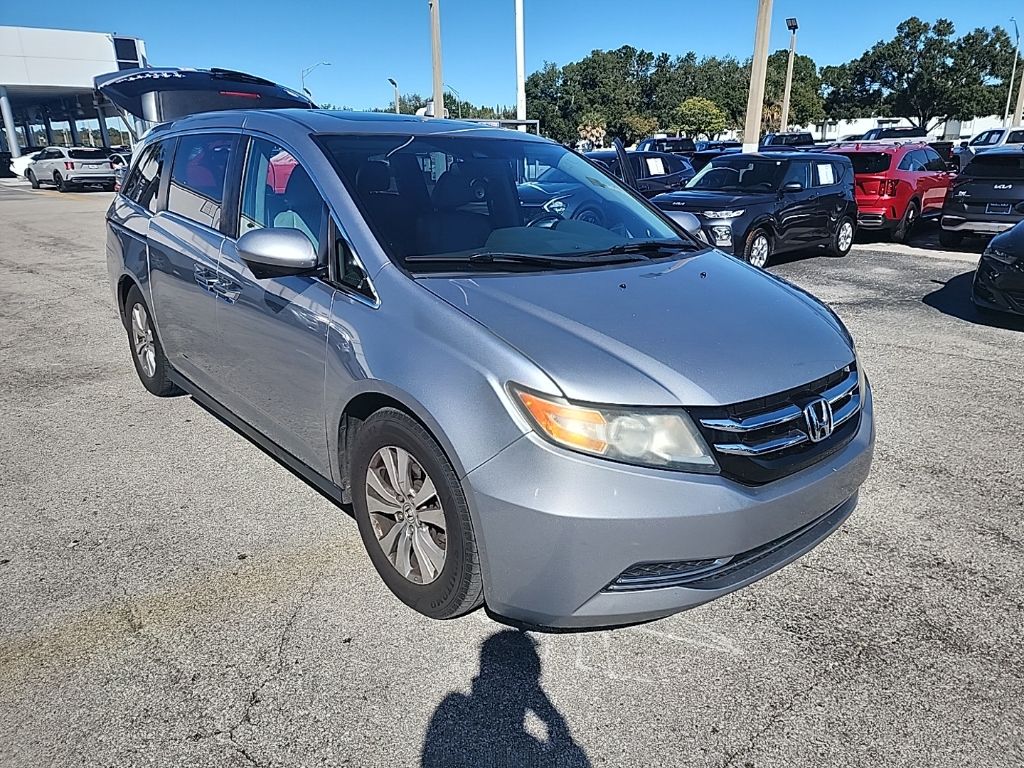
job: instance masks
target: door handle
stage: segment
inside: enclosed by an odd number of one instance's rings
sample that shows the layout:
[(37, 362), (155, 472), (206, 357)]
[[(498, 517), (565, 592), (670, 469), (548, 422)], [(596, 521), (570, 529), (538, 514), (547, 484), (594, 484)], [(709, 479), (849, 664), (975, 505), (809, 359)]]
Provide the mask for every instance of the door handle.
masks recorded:
[(194, 278), (196, 283), (201, 287), (207, 290), (214, 290), (218, 280), (217, 272), (201, 265), (194, 266)]

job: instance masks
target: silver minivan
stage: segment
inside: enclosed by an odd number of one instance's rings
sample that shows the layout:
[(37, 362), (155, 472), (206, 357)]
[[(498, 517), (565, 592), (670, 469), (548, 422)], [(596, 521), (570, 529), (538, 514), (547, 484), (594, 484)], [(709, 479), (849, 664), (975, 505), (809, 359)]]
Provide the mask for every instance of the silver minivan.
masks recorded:
[[(108, 212), (107, 258), (112, 286), (140, 380), (156, 396), (190, 394), (354, 514), (370, 560), (396, 597), (431, 618), (452, 618), (485, 605), (494, 615), (529, 625), (563, 628), (619, 625), (662, 617), (709, 601), (758, 580), (815, 547), (851, 514), (871, 463), (874, 435), (871, 391), (848, 331), (830, 310), (807, 293), (695, 240), (622, 183), (571, 150), (537, 136), (470, 123), (390, 114), (328, 112), (305, 108), (304, 96), (222, 74), (208, 79), (234, 101), (274, 102), (275, 109), (232, 109), (180, 117), (151, 129), (136, 149), (131, 170)], [(174, 77), (126, 80), (111, 76), (104, 93), (125, 108), (147, 103), (138, 91), (149, 87), (174, 104)], [(567, 194), (587, 195), (593, 215), (577, 220), (556, 196), (539, 202), (521, 191), (555, 168)], [(264, 95), (238, 97), (248, 86)]]

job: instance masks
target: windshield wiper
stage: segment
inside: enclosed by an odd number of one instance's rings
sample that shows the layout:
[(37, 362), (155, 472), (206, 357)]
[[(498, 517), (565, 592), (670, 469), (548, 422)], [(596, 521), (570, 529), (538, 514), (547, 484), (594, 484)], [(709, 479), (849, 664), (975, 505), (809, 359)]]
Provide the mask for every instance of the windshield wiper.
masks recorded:
[(436, 254), (420, 254), (404, 257), (407, 263), (445, 263), (470, 264), (509, 263), (539, 265), (555, 267), (575, 267), (580, 265), (621, 263), (636, 260), (630, 257), (623, 258), (627, 252), (598, 251), (600, 252), (582, 252), (578, 254), (554, 254), (548, 255), (511, 252), (483, 252), (471, 254)]
[(631, 254), (642, 255), (665, 252), (693, 252), (701, 249), (694, 243), (680, 239), (676, 240), (641, 240), (614, 245), (606, 249), (588, 252), (591, 258), (606, 255), (622, 255)]

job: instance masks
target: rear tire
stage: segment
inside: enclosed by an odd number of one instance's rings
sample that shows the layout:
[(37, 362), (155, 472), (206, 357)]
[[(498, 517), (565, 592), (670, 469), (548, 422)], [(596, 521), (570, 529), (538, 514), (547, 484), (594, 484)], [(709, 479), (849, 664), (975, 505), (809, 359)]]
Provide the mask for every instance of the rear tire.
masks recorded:
[(939, 235), (939, 241), (942, 246), (953, 248), (959, 247), (963, 241), (964, 235), (959, 232), (948, 231), (944, 229), (941, 229)]
[(71, 191), (70, 185), (63, 177), (60, 173), (55, 171), (54, 174), (54, 182), (58, 191), (64, 193)]
[(31, 169), (26, 171), (26, 177), (30, 184), (33, 189), (40, 189), (40, 183)]
[(829, 254), (836, 257), (845, 257), (850, 251), (853, 244), (855, 233), (855, 226), (852, 220), (848, 217), (843, 217), (839, 222), (833, 235), (828, 250)]
[(456, 473), (440, 446), (421, 424), (402, 411), (386, 407), (372, 414), (358, 430), (349, 460), (354, 511), (365, 548), (386, 586), (406, 605), (433, 619), (451, 619), (473, 611), (484, 602), (479, 553), (466, 498)]
[(762, 228), (758, 228), (749, 234), (744, 245), (743, 256), (747, 263), (760, 269), (764, 269), (770, 263), (772, 252), (772, 246), (771, 237), (767, 231)]
[(916, 200), (911, 200), (908, 204), (905, 213), (893, 233), (892, 240), (899, 243), (906, 243), (913, 228), (917, 223), (920, 211), (919, 206)]
[(178, 395), (183, 392), (169, 379), (170, 365), (165, 356), (152, 321), (152, 317), (139, 288), (134, 285), (128, 292), (124, 309), (124, 318), (133, 362), (140, 380), (147, 390), (156, 396), (165, 397)]

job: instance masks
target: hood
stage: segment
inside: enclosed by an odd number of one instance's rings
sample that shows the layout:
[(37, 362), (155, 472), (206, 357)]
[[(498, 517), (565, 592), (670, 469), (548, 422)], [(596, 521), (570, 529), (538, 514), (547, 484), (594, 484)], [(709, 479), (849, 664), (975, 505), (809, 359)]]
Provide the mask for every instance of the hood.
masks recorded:
[(679, 210), (698, 211), (707, 209), (718, 210), (723, 210), (748, 207), (758, 205), (771, 204), (777, 200), (777, 194), (738, 194), (734, 192), (722, 191), (715, 191), (682, 190), (674, 192), (666, 193), (656, 197), (652, 200), (658, 207), (668, 210)]
[(782, 281), (714, 250), (676, 261), (657, 264), (643, 263), (587, 271), (418, 278), (427, 289), (474, 319), (540, 366), (571, 400), (632, 405), (719, 405), (741, 402), (797, 387), (832, 373), (853, 361), (852, 345), (845, 330), (822, 304)]

